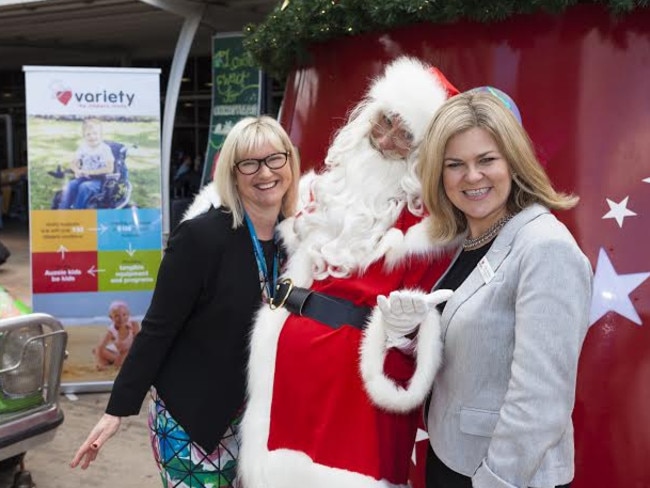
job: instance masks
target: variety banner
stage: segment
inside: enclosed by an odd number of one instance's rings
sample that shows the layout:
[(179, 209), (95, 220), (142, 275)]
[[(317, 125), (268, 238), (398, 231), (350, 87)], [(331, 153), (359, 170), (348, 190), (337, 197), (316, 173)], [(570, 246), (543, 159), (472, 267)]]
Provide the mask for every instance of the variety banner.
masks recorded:
[(68, 350), (62, 380), (64, 391), (99, 390), (110, 386), (139, 328), (139, 323), (150, 302), (162, 254), (160, 116), (159, 69), (56, 67), (25, 66), (26, 100), (32, 278), (32, 307), (34, 311), (51, 314), (63, 323), (69, 335)]
[(212, 109), (209, 138), (202, 178), (203, 183), (211, 182), (215, 163), (226, 136), (235, 123), (246, 116), (256, 116), (260, 114), (261, 99), (262, 73), (255, 65), (251, 57), (244, 49), (242, 43), (243, 36), (239, 33), (233, 33), (213, 36), (212, 77)]

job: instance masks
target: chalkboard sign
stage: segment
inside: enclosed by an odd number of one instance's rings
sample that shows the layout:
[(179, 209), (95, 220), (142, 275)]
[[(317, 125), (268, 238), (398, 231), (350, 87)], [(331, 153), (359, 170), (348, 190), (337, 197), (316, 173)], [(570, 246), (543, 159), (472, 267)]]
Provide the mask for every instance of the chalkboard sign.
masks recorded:
[(212, 110), (209, 136), (202, 179), (203, 183), (211, 181), (215, 163), (226, 136), (234, 124), (242, 118), (248, 116), (257, 116), (260, 112), (261, 88), (261, 72), (250, 56), (244, 49), (242, 43), (242, 33), (216, 35), (213, 39), (212, 72)]

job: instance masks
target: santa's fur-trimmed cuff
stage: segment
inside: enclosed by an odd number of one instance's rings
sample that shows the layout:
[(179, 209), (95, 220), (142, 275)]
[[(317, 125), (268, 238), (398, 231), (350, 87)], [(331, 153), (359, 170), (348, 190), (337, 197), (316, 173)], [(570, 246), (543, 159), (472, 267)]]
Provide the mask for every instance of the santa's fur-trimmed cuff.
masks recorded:
[(440, 336), (440, 316), (437, 310), (432, 310), (419, 327), (415, 351), (416, 369), (406, 388), (401, 387), (384, 373), (384, 363), (387, 352), (385, 324), (381, 311), (376, 306), (364, 332), (361, 344), (361, 352), (360, 368), (365, 389), (374, 404), (386, 410), (403, 413), (413, 410), (423, 403), (429, 392), (438, 369), (441, 363), (442, 353), (442, 342)]

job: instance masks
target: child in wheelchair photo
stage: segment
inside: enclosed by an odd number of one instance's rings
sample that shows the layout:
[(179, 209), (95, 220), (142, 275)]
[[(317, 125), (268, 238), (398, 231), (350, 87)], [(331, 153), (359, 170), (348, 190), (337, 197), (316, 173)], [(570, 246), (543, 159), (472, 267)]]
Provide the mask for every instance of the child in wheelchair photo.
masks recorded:
[(51, 209), (111, 209), (124, 207), (129, 201), (131, 193), (131, 185), (128, 180), (128, 172), (126, 166), (126, 159), (127, 149), (123, 144), (103, 139), (102, 122), (98, 119), (84, 119), (82, 125), (82, 131), (83, 137), (68, 168), (64, 170), (60, 165), (54, 170), (47, 173), (56, 178), (67, 180), (62, 189), (56, 192), (51, 205)]

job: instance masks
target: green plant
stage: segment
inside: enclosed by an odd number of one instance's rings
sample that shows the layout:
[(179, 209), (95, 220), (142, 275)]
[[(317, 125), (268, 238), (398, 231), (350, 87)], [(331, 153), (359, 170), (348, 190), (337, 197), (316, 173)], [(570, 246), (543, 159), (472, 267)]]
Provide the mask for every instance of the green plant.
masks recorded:
[(244, 28), (244, 46), (261, 68), (277, 79), (282, 79), (291, 69), (304, 63), (308, 58), (308, 45), (336, 38), (370, 32), (380, 31), (421, 22), (428, 22), (436, 24), (449, 23), (461, 20), (469, 20), (487, 23), (503, 20), (516, 15), (540, 12), (559, 13), (579, 3), (595, 3), (605, 5), (613, 15), (620, 15), (650, 5), (650, 0), (283, 0), (271, 13), (264, 22), (257, 25), (250, 24)]

